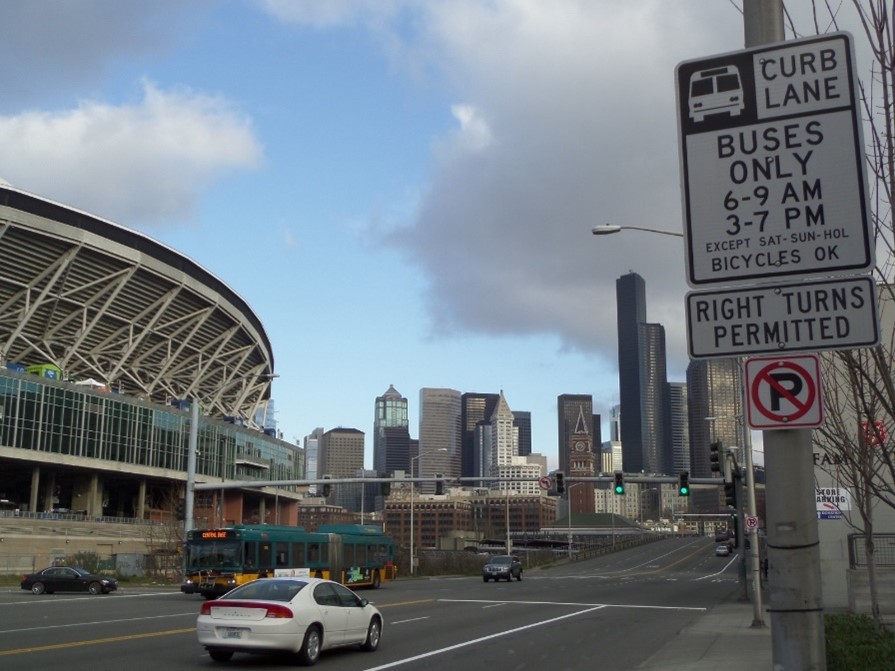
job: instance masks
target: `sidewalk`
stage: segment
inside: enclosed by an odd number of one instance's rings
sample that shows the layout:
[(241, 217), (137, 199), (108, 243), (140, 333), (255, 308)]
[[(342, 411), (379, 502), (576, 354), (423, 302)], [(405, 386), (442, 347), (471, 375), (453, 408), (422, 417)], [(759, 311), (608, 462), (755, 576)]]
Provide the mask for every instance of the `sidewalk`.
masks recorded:
[(751, 602), (731, 600), (722, 603), (697, 618), (651, 658), (636, 669), (641, 670), (670, 671), (705, 671), (722, 669), (726, 671), (759, 671), (772, 669), (772, 653), (769, 620), (765, 614), (765, 626), (752, 628), (753, 608)]

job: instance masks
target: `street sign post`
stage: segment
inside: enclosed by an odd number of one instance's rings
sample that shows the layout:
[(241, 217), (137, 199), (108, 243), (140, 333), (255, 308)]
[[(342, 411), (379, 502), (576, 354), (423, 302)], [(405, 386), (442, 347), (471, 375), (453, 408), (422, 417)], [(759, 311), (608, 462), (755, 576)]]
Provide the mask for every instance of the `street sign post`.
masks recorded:
[(811, 354), (785, 357), (759, 357), (748, 359), (745, 363), (747, 422), (750, 427), (756, 429), (793, 429), (819, 426), (823, 420), (819, 356)]
[(861, 276), (818, 281), (748, 287), (715, 291), (692, 292), (687, 295), (688, 347), (691, 358), (735, 357), (757, 354), (828, 350), (876, 346), (880, 338), (877, 315), (876, 288), (871, 277)]
[(691, 286), (746, 284), (775, 278), (866, 274), (874, 265), (874, 244), (866, 186), (865, 159), (851, 35), (839, 32), (802, 40), (794, 40), (682, 63), (676, 68), (677, 96), (688, 280)]

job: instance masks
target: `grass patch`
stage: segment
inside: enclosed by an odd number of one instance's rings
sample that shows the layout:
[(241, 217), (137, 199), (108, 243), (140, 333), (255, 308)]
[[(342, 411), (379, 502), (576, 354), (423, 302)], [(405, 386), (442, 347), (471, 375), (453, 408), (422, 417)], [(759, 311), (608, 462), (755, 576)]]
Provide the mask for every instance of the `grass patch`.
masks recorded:
[(892, 671), (895, 667), (895, 634), (885, 629), (879, 632), (875, 630), (873, 619), (865, 615), (829, 614), (824, 617), (827, 667), (829, 671)]

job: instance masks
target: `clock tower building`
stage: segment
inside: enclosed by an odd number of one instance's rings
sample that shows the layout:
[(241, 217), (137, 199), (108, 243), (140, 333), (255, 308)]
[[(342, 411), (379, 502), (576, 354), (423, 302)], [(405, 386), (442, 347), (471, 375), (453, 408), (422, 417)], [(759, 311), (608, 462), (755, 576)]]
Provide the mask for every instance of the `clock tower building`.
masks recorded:
[(584, 412), (584, 406), (580, 406), (575, 429), (570, 438), (569, 470), (568, 477), (574, 480), (566, 486), (569, 499), (570, 514), (583, 514), (595, 512), (595, 485), (591, 482), (574, 482), (575, 478), (588, 477), (594, 477), (596, 460), (592, 438), (588, 430)]

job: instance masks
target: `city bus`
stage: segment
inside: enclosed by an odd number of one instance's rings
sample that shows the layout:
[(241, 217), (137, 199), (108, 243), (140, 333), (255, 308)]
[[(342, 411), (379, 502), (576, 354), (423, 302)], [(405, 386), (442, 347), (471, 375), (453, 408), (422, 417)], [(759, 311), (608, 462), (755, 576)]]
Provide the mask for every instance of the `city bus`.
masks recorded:
[(319, 532), (309, 532), (300, 527), (273, 525), (235, 525), (226, 527), (192, 530), (188, 532), (185, 547), (185, 575), (180, 591), (190, 594), (198, 593), (208, 599), (219, 597), (239, 585), (258, 578), (280, 575), (306, 575), (331, 579), (353, 588), (362, 586), (376, 588), (396, 577), (394, 558), (394, 542), (376, 525), (321, 525)]

